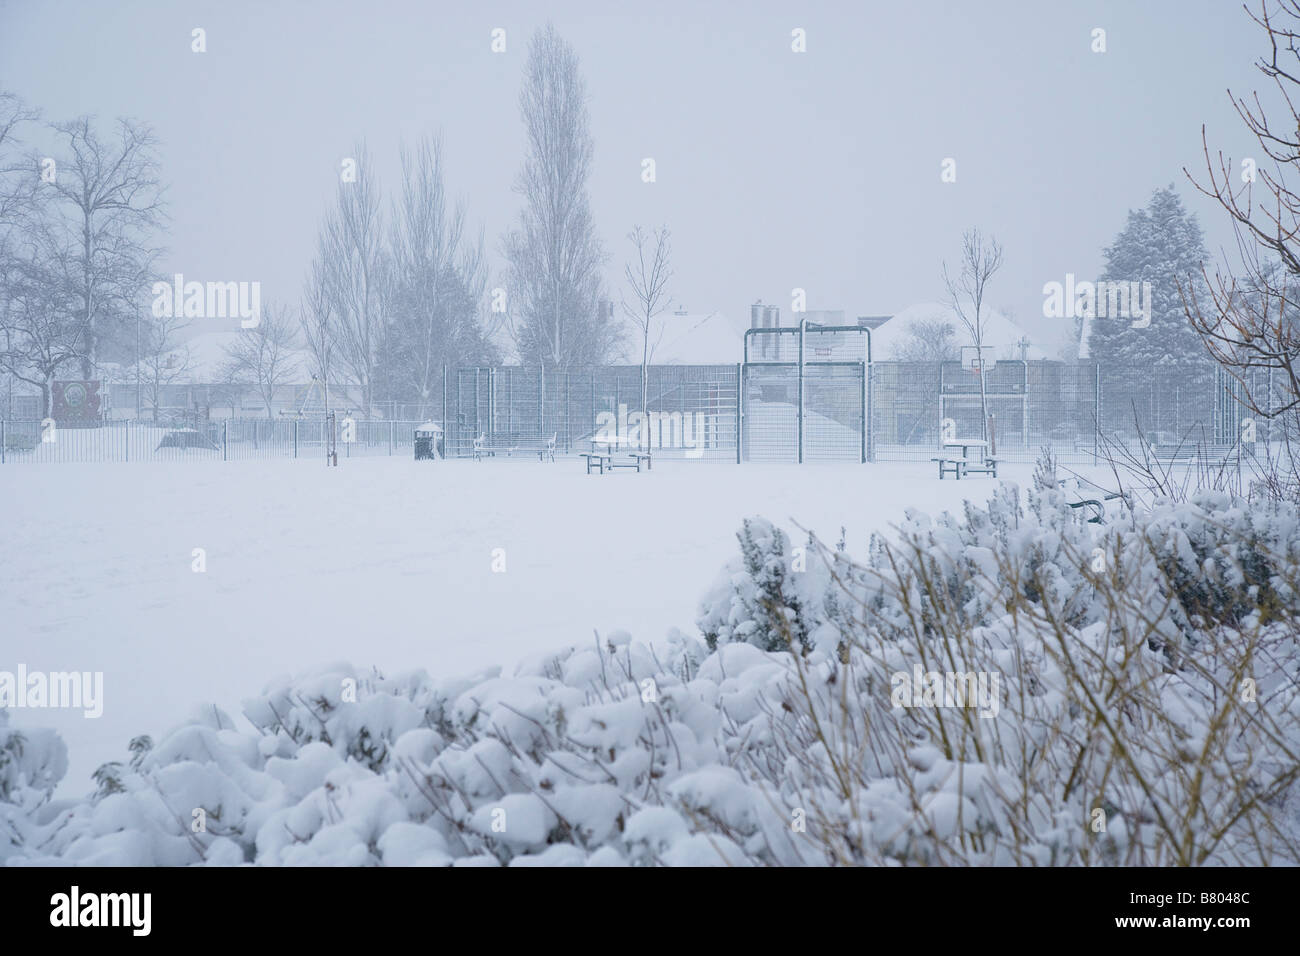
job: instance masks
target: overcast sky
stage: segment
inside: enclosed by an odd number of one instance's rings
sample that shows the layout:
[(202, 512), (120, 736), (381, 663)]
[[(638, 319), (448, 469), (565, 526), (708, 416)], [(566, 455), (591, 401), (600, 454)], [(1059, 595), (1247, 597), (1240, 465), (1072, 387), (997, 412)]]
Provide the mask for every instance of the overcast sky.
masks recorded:
[[(1052, 350), (1067, 336), (1069, 321), (1042, 319), (1043, 283), (1097, 274), (1104, 248), (1154, 189), (1172, 182), (1201, 220), (1212, 250), (1231, 243), (1225, 217), (1187, 184), (1182, 168), (1201, 169), (1201, 124), (1215, 146), (1240, 159), (1253, 149), (1225, 93), (1259, 88), (1260, 33), (1232, 0), (1085, 2), (730, 2), (664, 0), (636, 6), (594, 2), (246, 2), (0, 2), (0, 84), (56, 120), (87, 113), (147, 120), (158, 133), (172, 219), (164, 270), (200, 280), (261, 281), (263, 296), (297, 302), (321, 220), (353, 140), (364, 136), (387, 188), (396, 187), (397, 145), (429, 131), (443, 134), (450, 192), (465, 197), (472, 221), (483, 224), (498, 274), (501, 236), (521, 205), (512, 187), (523, 157), (517, 93), (529, 35), (549, 18), (575, 47), (588, 85), (595, 156), (590, 199), (610, 256), (607, 281), (617, 290), (632, 225), (668, 224), (675, 241), (674, 299), (692, 312), (720, 311), (742, 323), (755, 297), (779, 304), (788, 318), (791, 288), (805, 288), (808, 308), (883, 315), (942, 295), (940, 263), (956, 258), (962, 229), (977, 225), (1003, 241), (1007, 264), (990, 289), (991, 299)], [(191, 53), (191, 29), (206, 29), (207, 53)], [(491, 30), (506, 29), (507, 52), (491, 53)], [(957, 183), (940, 182), (945, 157), (957, 160)], [(1091, 32), (1104, 27), (1108, 51), (1093, 54)], [(644, 157), (656, 160), (657, 182), (641, 182)], [(806, 30), (807, 53), (790, 50), (794, 28)]]

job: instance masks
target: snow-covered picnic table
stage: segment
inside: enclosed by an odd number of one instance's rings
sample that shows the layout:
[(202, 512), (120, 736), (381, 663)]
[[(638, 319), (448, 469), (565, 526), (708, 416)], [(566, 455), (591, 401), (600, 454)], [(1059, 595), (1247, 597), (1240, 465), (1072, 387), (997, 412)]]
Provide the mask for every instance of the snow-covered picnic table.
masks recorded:
[[(594, 468), (601, 474), (616, 468), (634, 468), (639, 474), (643, 462), (647, 470), (652, 470), (652, 456), (648, 449), (644, 451), (634, 447), (621, 438), (592, 437), (590, 451), (579, 455), (586, 460), (586, 470), (589, 475)], [(626, 453), (628, 461), (615, 460), (618, 448), (628, 449)]]
[[(970, 473), (986, 473), (996, 477), (999, 459), (989, 454), (990, 443), (985, 439), (962, 438), (952, 438), (941, 441), (942, 455), (930, 459), (939, 463), (939, 476), (941, 481), (949, 471), (959, 480)], [(977, 457), (972, 459), (970, 455), (972, 449), (977, 451)], [(960, 458), (955, 453), (959, 448), (961, 452)]]

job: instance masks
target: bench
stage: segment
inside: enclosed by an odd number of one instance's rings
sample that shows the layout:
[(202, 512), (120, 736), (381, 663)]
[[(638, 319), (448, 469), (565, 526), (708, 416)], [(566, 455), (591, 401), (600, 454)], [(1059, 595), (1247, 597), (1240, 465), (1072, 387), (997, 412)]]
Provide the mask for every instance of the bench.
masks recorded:
[(516, 451), (523, 451), (534, 452), (538, 454), (539, 460), (544, 461), (549, 457), (550, 461), (555, 462), (555, 452), (558, 433), (554, 433), (548, 439), (540, 436), (532, 437), (518, 437), (506, 443), (506, 454), (510, 455)]
[(994, 457), (986, 457), (982, 459), (983, 464), (979, 464), (978, 460), (967, 465), (965, 469), (965, 474), (978, 473), (989, 474), (994, 477), (997, 477), (997, 465), (1002, 460)]
[(651, 470), (651, 455), (647, 453), (628, 453), (628, 461), (616, 460), (613, 453), (606, 451), (593, 451), (579, 454), (586, 460), (586, 473), (591, 474), (594, 466), (600, 474), (620, 468), (635, 469), (639, 474), (643, 462), (647, 470)]
[(604, 474), (607, 467), (612, 467), (612, 457), (610, 454), (601, 452), (589, 452), (587, 453), (580, 453), (580, 457), (586, 458), (586, 473), (591, 475), (593, 466), (595, 466), (600, 474)]
[(954, 475), (957, 480), (960, 480), (968, 466), (968, 462), (962, 458), (940, 457), (935, 457), (930, 460), (938, 463), (939, 467), (939, 476), (942, 481), (946, 474), (950, 472)]
[(548, 438), (537, 436), (488, 436), (481, 434), (473, 442), (473, 458), (480, 461), (484, 455), (495, 456), (498, 451), (503, 451), (507, 457), (518, 451), (525, 451), (538, 453), (539, 460), (544, 461), (548, 458), (554, 463), (558, 432)]

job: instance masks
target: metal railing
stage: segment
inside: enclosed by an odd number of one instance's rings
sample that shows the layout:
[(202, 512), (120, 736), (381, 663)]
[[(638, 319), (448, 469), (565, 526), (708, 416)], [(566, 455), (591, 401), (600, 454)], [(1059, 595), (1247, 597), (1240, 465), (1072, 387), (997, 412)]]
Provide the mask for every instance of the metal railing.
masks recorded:
[[(979, 373), (954, 362), (926, 363), (851, 359), (868, 342), (855, 331), (805, 329), (802, 363), (790, 357), (799, 355), (797, 330), (772, 329), (751, 337), (749, 362), (733, 365), (587, 367), (562, 370), (509, 366), (458, 369), (446, 374), (446, 415), (432, 418), (445, 426), (444, 456), (471, 458), (476, 437), (490, 437), (492, 447), (531, 447), (554, 436), (560, 453), (584, 451), (596, 435), (638, 443), (665, 458), (712, 462), (929, 461), (946, 431), (959, 437), (981, 437), (983, 421), (989, 422), (1000, 459), (1033, 463), (1046, 445), (1065, 463), (1093, 462), (1113, 442), (1135, 447), (1139, 436), (1156, 447), (1230, 447), (1238, 442), (1249, 412), (1242, 406), (1243, 388), (1279, 408), (1286, 400), (1285, 382), (1268, 380), (1266, 371), (1244, 385), (1210, 364), (1139, 367), (1045, 361), (1000, 361), (985, 370), (982, 400)], [(30, 461), (119, 461), (326, 457), (326, 420), (316, 417), (206, 421), (196, 416), (186, 425), (110, 420), (89, 428), (57, 427), (32, 419), (0, 421), (0, 464)], [(348, 436), (336, 435), (339, 459), (373, 455), (411, 454), (416, 419), (355, 418)], [(1257, 440), (1278, 440), (1281, 426), (1258, 415)], [(650, 420), (641, 421), (643, 387)], [(411, 409), (395, 403), (377, 414)]]
[[(48, 420), (0, 420), (0, 465), (30, 462), (113, 462), (270, 459), (277, 458), (325, 460), (328, 443), (328, 419), (292, 419), (271, 420), (235, 419), (195, 423), (179, 429), (149, 422), (109, 421), (90, 427), (58, 426)], [(339, 459), (370, 456), (413, 455), (414, 432), (420, 421), (336, 420), (336, 449)]]

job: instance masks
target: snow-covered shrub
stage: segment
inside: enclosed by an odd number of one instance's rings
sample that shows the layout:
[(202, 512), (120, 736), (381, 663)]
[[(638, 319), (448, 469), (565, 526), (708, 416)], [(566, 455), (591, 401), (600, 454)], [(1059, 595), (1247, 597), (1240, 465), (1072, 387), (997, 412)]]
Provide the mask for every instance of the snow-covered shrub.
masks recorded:
[(10, 857), (19, 854), (26, 843), (34, 826), (48, 818), (52, 804), (52, 792), (67, 771), (67, 751), (63, 742), (54, 731), (41, 728), (23, 732), (9, 728), (7, 712), (0, 710), (0, 865)]
[(132, 740), (130, 759), (100, 768), (94, 793), (73, 802), (49, 799), (67, 761), (53, 734), (0, 735), (0, 849), (9, 863), (347, 865), (1259, 864), (1296, 862), (1300, 720), (1296, 582), (1300, 527), (1293, 509), (1248, 507), (1219, 494), (1157, 505), (1101, 528), (1079, 521), (1045, 472), (1026, 497), (1004, 484), (987, 505), (933, 518), (910, 511), (890, 539), (876, 537), (858, 562), (842, 546), (796, 552), (788, 535), (760, 518), (745, 522), (740, 552), (704, 597), (698, 637), (676, 632), (660, 648), (636, 643), (625, 632), (528, 660), (508, 676), (494, 670), (453, 681), (418, 672), (388, 676), (340, 665), (272, 682), (242, 706), (249, 731), (211, 705), (157, 740)]
[[(1300, 533), (1294, 509), (1274, 504), (1248, 507), (1218, 492), (1162, 503), (1102, 528), (1082, 522), (1064, 506), (1052, 475), (1044, 475), (1023, 510), (1012, 487), (1005, 484), (984, 509), (968, 505), (964, 516), (907, 514), (892, 544), (876, 538), (861, 566), (827, 550), (819, 567), (785, 577), (786, 604), (799, 607), (814, 651), (789, 657), (798, 679), (784, 685), (765, 729), (781, 759), (779, 771), (753, 769), (781, 782), (785, 806), (801, 802), (829, 862), (1176, 863), (1298, 861), (1296, 804), (1286, 808), (1300, 769), (1300, 654), (1296, 594)], [(756, 629), (746, 617), (754, 585), (739, 560), (726, 568), (701, 606), (700, 630), (739, 642)], [(750, 535), (780, 541), (760, 526)], [(793, 565), (790, 552), (768, 558)]]

